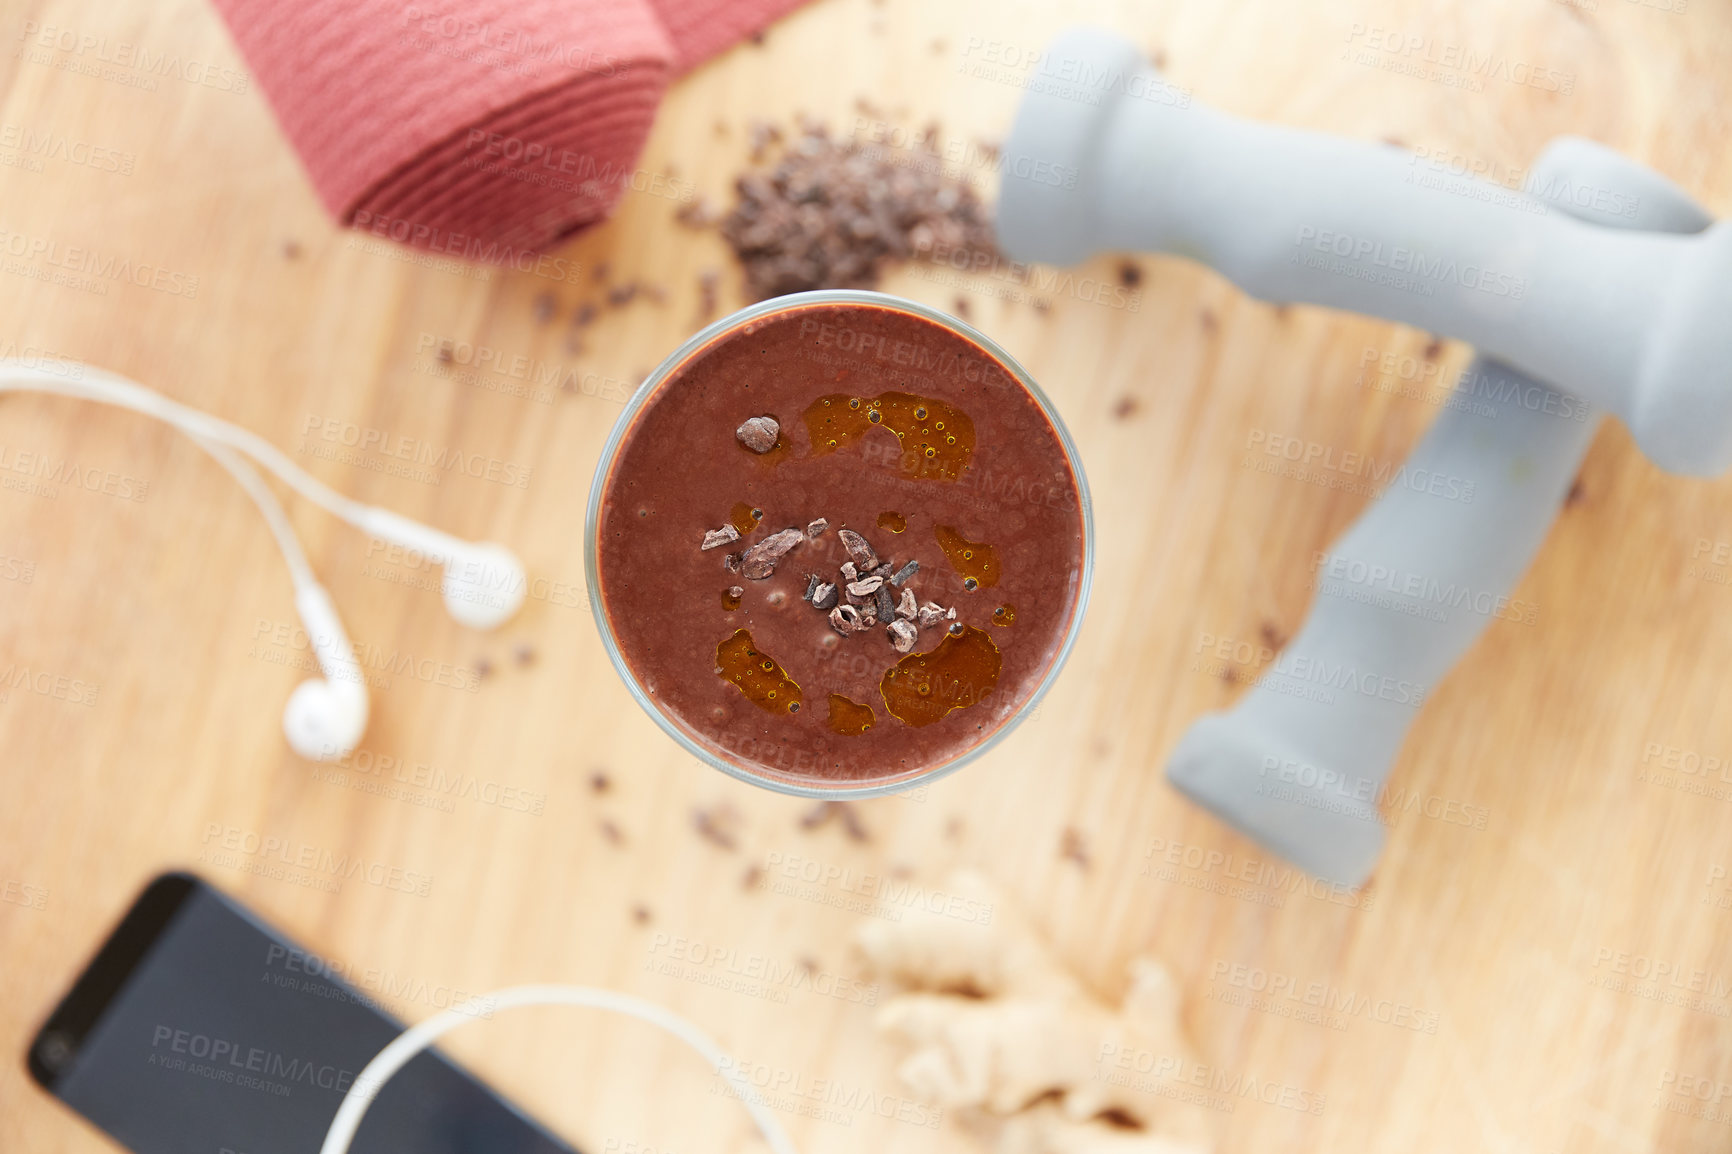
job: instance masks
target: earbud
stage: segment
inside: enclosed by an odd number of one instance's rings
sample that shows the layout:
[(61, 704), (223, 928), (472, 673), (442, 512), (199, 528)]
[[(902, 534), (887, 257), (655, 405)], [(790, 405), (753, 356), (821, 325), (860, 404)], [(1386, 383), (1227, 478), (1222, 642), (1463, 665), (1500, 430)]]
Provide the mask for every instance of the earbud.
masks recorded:
[(442, 590), (447, 610), (456, 621), (471, 628), (489, 630), (504, 624), (519, 610), (527, 594), (527, 576), (523, 566), (509, 549), (496, 543), (485, 542), (467, 545), (446, 559)]
[(444, 566), (442, 589), (448, 612), (459, 623), (478, 630), (500, 627), (519, 610), (528, 592), (527, 574), (515, 555), (498, 543), (465, 541), (394, 513), (361, 503), (332, 490), (259, 435), (171, 399), (118, 375), (93, 368), (83, 380), (65, 380), (23, 361), (0, 357), (0, 393), (29, 389), (128, 408), (168, 423), (194, 439), (229, 472), (254, 501), (275, 538), (295, 584), (297, 607), (324, 676), (301, 683), (293, 692), (282, 715), (285, 736), (298, 755), (315, 760), (338, 759), (357, 748), (369, 718), (369, 700), (364, 675), (328, 594), (317, 582), (281, 504), (253, 467), (261, 466), (304, 497), (372, 536), (417, 551)]
[(367, 506), (356, 514), (355, 525), (373, 536), (417, 551), (444, 565), (442, 592), (448, 613), (461, 624), (476, 629), (493, 629), (505, 623), (519, 610), (527, 594), (527, 572), (511, 550), (495, 542), (466, 542), (387, 510)]
[(284, 733), (290, 745), (300, 755), (311, 760), (337, 760), (356, 749), (369, 719), (369, 702), (364, 676), (334, 606), (323, 587), (310, 583), (297, 591), (296, 606), (324, 676), (300, 683), (291, 695), (283, 714)]

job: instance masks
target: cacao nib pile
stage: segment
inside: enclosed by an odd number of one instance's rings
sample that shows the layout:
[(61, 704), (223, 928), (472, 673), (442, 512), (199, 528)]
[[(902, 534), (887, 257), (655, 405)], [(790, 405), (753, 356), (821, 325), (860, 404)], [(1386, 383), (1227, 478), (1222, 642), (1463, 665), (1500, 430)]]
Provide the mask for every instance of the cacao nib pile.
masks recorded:
[[(913, 259), (963, 260), (953, 254), (995, 253), (990, 214), (969, 185), (945, 176), (934, 152), (915, 155), (931, 163), (896, 163), (890, 149), (831, 137), (824, 125), (807, 121), (771, 162), (742, 174), (735, 182), (740, 201), (720, 223), (720, 231), (744, 269), (746, 291), (754, 300), (819, 288), (869, 288), (875, 286), (886, 264)], [(761, 126), (753, 158), (764, 155), (781, 132)]]

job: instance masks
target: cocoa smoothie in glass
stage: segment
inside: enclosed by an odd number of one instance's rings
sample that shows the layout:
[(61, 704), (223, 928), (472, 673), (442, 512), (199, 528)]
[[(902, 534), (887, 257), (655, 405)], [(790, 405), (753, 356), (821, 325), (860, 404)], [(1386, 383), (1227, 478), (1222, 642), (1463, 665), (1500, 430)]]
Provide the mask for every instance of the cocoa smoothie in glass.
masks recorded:
[(586, 570), (598, 628), (620, 675), (655, 721), (698, 758), (740, 779), (783, 792), (821, 798), (896, 792), (958, 767), (997, 743), (1033, 708), (1060, 668), (1080, 628), (1092, 572), (1092, 518), (1080, 461), (1059, 418), (1037, 386), (1003, 349), (967, 324), (918, 303), (879, 293), (833, 290), (772, 298), (713, 324), (676, 351), (641, 386), (618, 420), (599, 463), (586, 519)]

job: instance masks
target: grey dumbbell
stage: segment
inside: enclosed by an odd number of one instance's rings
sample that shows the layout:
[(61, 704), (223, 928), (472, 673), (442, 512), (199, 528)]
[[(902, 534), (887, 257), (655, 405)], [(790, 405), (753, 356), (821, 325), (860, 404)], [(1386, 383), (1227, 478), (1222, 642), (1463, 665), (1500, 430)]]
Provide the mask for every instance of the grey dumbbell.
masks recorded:
[[(1098, 251), (1160, 251), (1199, 259), (1262, 300), (1332, 306), (1405, 323), (1460, 340), (1536, 379), (1555, 382), (1626, 422), (1645, 453), (1664, 469), (1715, 476), (1732, 466), (1732, 329), (1725, 303), (1732, 298), (1732, 221), (1685, 236), (1601, 228), (1494, 185), (1484, 197), (1440, 191), (1409, 180), (1411, 158), (1401, 149), (1238, 119), (1210, 109), (1163, 82), (1131, 43), (1103, 30), (1077, 27), (1061, 35), (1041, 58), (1041, 84), (1030, 83), (1003, 151), (1005, 177), (997, 212), (1004, 248), (1015, 258), (1070, 265)], [(1620, 172), (1638, 198), (1664, 195), (1652, 173)]]
[[(1271, 669), (1231, 710), (1203, 717), (1184, 735), (1168, 762), (1168, 777), (1181, 792), (1308, 872), (1341, 884), (1358, 885), (1369, 876), (1384, 842), (1378, 807), (1386, 779), (1424, 696), (1440, 682), (1493, 619), (1524, 619), (1533, 609), (1509, 597), (1554, 520), (1599, 422), (1545, 385), (1481, 356), (1466, 370), (1473, 402), (1442, 410), (1403, 465), (1411, 477), (1451, 479), (1440, 496), (1431, 485), (1391, 484), (1314, 567), (1318, 590), (1308, 619)], [(1550, 145), (1533, 168), (1533, 181), (1592, 179), (1607, 188), (1641, 195), (1634, 217), (1599, 215), (1599, 225), (1690, 233), (1709, 227), (1712, 219), (1678, 187), (1606, 147), (1567, 137)]]
[[(1232, 710), (1200, 719), (1182, 739), (1167, 768), (1176, 787), (1233, 825), (1314, 874), (1349, 885), (1364, 882), (1384, 843), (1377, 805), (1387, 775), (1421, 702), (1492, 620), (1525, 612), (1508, 597), (1550, 526), (1597, 426), (1597, 416), (1566, 396), (1485, 356), (1466, 371), (1470, 403), (1444, 408), (1403, 466), (1403, 478), (1448, 478), (1448, 485), (1394, 483), (1325, 556), (1313, 560), (1318, 595), (1310, 616), (1274, 667)], [(1565, 201), (1566, 210), (1597, 226), (1685, 234), (1701, 232), (1713, 223), (1707, 213), (1667, 179), (1596, 143), (1569, 137), (1552, 143), (1534, 168), (1531, 185), (1591, 188), (1617, 193), (1611, 200)], [(1016, 252), (1015, 233), (1000, 240)]]

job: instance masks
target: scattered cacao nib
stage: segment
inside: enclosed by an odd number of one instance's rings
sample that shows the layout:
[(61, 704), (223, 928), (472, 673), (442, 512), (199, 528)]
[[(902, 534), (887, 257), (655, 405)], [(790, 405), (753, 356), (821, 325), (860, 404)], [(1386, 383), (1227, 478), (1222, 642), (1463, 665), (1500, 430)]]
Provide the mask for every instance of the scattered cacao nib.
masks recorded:
[(883, 561), (872, 569), (869, 575), (879, 577), (887, 580), (891, 576), (894, 571), (894, 566), (892, 562), (887, 561)]
[[(854, 840), (863, 842), (871, 840), (854, 807), (843, 801), (827, 800), (819, 802), (800, 818), (800, 826), (805, 829), (815, 829), (827, 823), (832, 816), (839, 818), (848, 837)], [(802, 959), (800, 965), (816, 965), (810, 959)]]
[(736, 179), (737, 202), (719, 228), (744, 269), (747, 292), (755, 299), (818, 288), (873, 287), (891, 263), (913, 259), (963, 259), (978, 267), (980, 253), (996, 260), (990, 214), (969, 185), (945, 176), (940, 165), (909, 165), (892, 150), (831, 136), (823, 124), (806, 123), (773, 160), (767, 154), (782, 133), (773, 126), (758, 121), (750, 129), (752, 164), (761, 165)]
[(738, 814), (727, 805), (710, 808), (697, 807), (693, 812), (694, 827), (701, 836), (722, 848), (731, 851), (737, 849), (737, 839), (734, 831), (738, 824)]
[(949, 620), (955, 620), (957, 616), (956, 610), (953, 606), (945, 610), (945, 618)]
[(915, 620), (918, 616), (917, 601), (912, 590), (903, 590), (895, 611), (896, 616), (908, 620)]
[(721, 217), (712, 207), (707, 199), (701, 195), (681, 206), (675, 213), (676, 220), (687, 227), (697, 229), (712, 227), (720, 222)]
[(872, 601), (868, 601), (858, 607), (863, 627), (868, 628), (878, 623), (875, 605)]
[(895, 615), (895, 604), (888, 586), (880, 584), (876, 591), (876, 616), (880, 621), (889, 622)]
[(910, 621), (898, 619), (889, 624), (887, 631), (890, 642), (897, 652), (907, 653), (912, 650), (918, 638), (917, 628)]
[(742, 572), (748, 579), (763, 580), (772, 574), (779, 559), (804, 540), (804, 534), (797, 528), (789, 528), (770, 535), (745, 550), (741, 555)]
[(916, 575), (919, 569), (919, 563), (915, 560), (910, 560), (888, 578), (890, 584), (899, 587)]
[(725, 569), (732, 573), (739, 573), (742, 569), (741, 553), (730, 553), (724, 556), (723, 563)]
[(717, 529), (707, 531), (700, 549), (706, 551), (738, 540), (740, 535), (737, 529), (730, 522)]
[(860, 818), (856, 807), (846, 801), (837, 801), (833, 803), (842, 820), (845, 831), (850, 838), (857, 841), (864, 842), (869, 840), (869, 834)]
[(1064, 858), (1073, 862), (1085, 870), (1089, 868), (1091, 860), (1086, 841), (1083, 835), (1073, 827), (1067, 827), (1063, 832), (1060, 851)]
[(806, 535), (809, 540), (814, 540), (825, 532), (829, 526), (826, 518), (818, 518), (809, 523), (806, 528)]
[(917, 620), (921, 628), (929, 628), (944, 620), (945, 613), (944, 608), (933, 602), (929, 601), (919, 608)]
[(762, 120), (754, 120), (749, 126), (751, 158), (754, 163), (761, 162), (770, 143), (782, 140), (782, 133), (779, 127)]
[(850, 529), (842, 529), (838, 531), (839, 539), (853, 561), (861, 572), (868, 572), (880, 564), (876, 552), (862, 535)]
[(860, 611), (852, 605), (839, 605), (830, 612), (829, 619), (833, 627), (844, 636), (861, 631), (868, 627), (863, 623)]
[(730, 596), (736, 599), (742, 598), (745, 591), (742, 586), (734, 585), (729, 588), (728, 592)]
[(701, 272), (698, 283), (699, 289), (698, 321), (706, 321), (717, 312), (720, 273), (713, 269)]
[(821, 583), (821, 579), (819, 575), (815, 573), (809, 573), (807, 576), (807, 586), (802, 596), (802, 600), (808, 603), (812, 601), (814, 593)]
[(840, 567), (840, 572), (845, 582), (852, 582), (859, 579), (859, 574), (856, 566), (851, 562), (844, 562)]
[(736, 429), (736, 437), (741, 443), (754, 452), (762, 454), (768, 452), (775, 447), (779, 433), (779, 424), (770, 416), (759, 416), (747, 419)]
[(847, 589), (850, 594), (861, 596), (873, 596), (883, 585), (883, 578), (874, 576), (859, 579), (848, 584)]
[(838, 599), (837, 587), (833, 584), (827, 583), (821, 583), (815, 588), (812, 599), (812, 603), (816, 609), (825, 610), (830, 609), (836, 606)]

